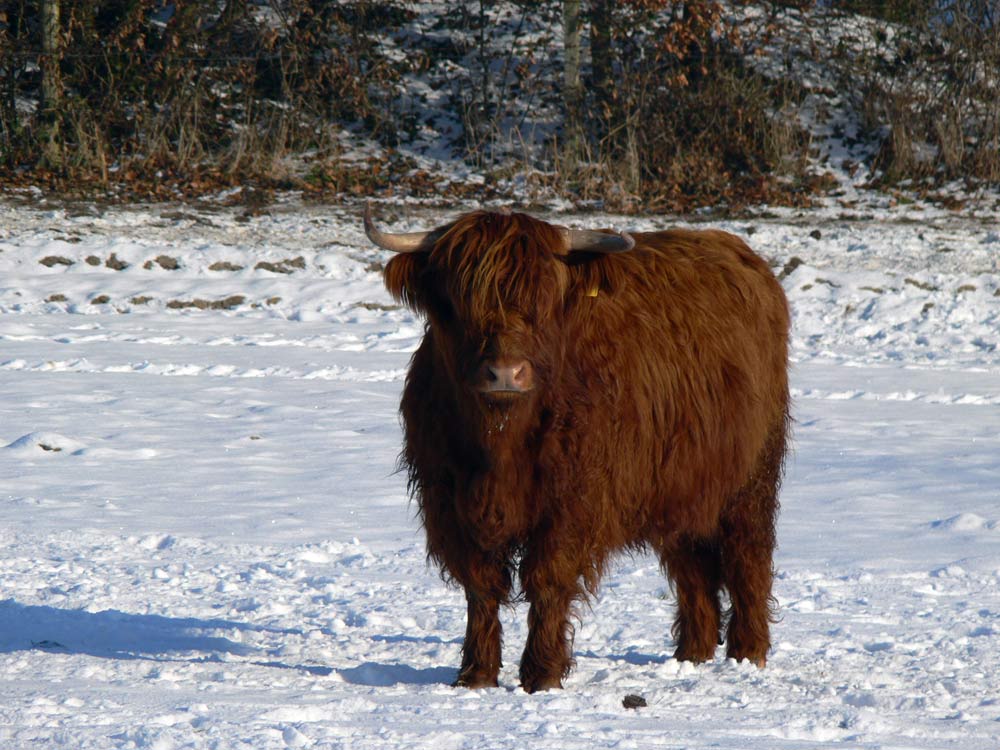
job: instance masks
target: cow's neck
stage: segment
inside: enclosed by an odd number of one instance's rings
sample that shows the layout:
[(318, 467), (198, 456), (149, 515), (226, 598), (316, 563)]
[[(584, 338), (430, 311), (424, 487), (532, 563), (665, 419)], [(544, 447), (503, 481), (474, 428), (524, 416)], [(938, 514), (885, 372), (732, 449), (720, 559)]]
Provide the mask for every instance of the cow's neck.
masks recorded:
[(535, 410), (532, 403), (511, 403), (483, 404), (479, 411), (476, 432), (481, 445), (488, 454), (518, 452), (517, 448), (523, 448), (531, 433), (535, 431), (536, 425)]
[(499, 549), (522, 540), (537, 518), (537, 501), (534, 490), (536, 478), (531, 457), (537, 440), (538, 426), (533, 409), (520, 407), (528, 405), (513, 405), (495, 409), (486, 409), (480, 412), (474, 440), (477, 444), (478, 458), (466, 465), (467, 473), (456, 498), (457, 509), (475, 541), (485, 549)]

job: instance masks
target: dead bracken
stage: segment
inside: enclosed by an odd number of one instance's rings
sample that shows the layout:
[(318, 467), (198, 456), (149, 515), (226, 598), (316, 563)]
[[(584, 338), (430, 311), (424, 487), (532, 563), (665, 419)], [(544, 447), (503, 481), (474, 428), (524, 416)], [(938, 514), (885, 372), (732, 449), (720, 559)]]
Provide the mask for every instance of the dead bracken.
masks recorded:
[(184, 309), (193, 308), (201, 310), (227, 310), (235, 308), (245, 303), (246, 299), (244, 295), (233, 295), (222, 299), (216, 300), (195, 299), (193, 300), (172, 300), (166, 303), (166, 307), (172, 309)]
[(267, 261), (258, 262), (255, 266), (255, 270), (263, 270), (275, 273), (290, 274), (296, 270), (305, 268), (305, 262), (303, 256), (299, 256), (293, 259), (287, 259), (274, 263)]
[(57, 265), (70, 266), (74, 264), (73, 260), (60, 256), (46, 256), (39, 261), (40, 264), (51, 268)]
[(803, 265), (804, 261), (797, 256), (792, 256), (786, 263), (778, 275), (778, 280), (783, 280), (793, 273), (799, 266)]
[(360, 308), (371, 311), (380, 311), (384, 312), (400, 310), (403, 306), (396, 304), (388, 304), (377, 302), (360, 302), (354, 305), (355, 308)]
[(143, 264), (143, 269), (150, 270), (156, 265), (158, 265), (165, 270), (178, 270), (180, 267), (179, 261), (175, 258), (161, 254), (154, 259), (148, 260)]
[(239, 271), (244, 269), (244, 266), (231, 263), (227, 261), (220, 261), (215, 263), (214, 263), (208, 267), (208, 271)]
[(924, 291), (939, 291), (939, 288), (929, 283), (923, 282), (913, 278), (906, 278), (904, 281), (905, 284), (913, 286)]
[(105, 266), (113, 270), (120, 271), (127, 269), (130, 265), (128, 263), (118, 258), (116, 254), (112, 253), (109, 258), (105, 262)]

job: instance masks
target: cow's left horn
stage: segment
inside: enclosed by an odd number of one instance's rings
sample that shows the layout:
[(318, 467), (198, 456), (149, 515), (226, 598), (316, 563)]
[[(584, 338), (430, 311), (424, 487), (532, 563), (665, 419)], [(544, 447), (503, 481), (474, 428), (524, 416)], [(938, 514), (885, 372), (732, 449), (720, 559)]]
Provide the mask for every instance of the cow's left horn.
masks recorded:
[(383, 232), (374, 226), (371, 203), (366, 203), (364, 213), (364, 224), (366, 235), (372, 243), (383, 249), (399, 253), (406, 253), (419, 252), (426, 249), (425, 243), (431, 232), (389, 233)]
[(615, 253), (629, 252), (635, 246), (635, 240), (631, 235), (625, 232), (616, 234), (587, 230), (581, 230), (565, 228), (561, 228), (568, 252)]

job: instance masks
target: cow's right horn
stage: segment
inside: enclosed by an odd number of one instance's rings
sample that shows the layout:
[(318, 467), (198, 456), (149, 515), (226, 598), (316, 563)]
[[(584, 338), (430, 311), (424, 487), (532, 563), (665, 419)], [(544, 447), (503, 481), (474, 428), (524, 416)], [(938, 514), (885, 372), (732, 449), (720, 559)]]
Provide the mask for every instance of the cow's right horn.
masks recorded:
[(615, 253), (628, 252), (635, 246), (635, 239), (626, 232), (618, 233), (611, 233), (588, 230), (582, 230), (560, 227), (568, 252)]
[(426, 250), (426, 242), (430, 232), (389, 233), (383, 232), (375, 227), (372, 215), (371, 202), (365, 204), (364, 217), (364, 226), (367, 237), (374, 244), (383, 249), (399, 253), (411, 253)]

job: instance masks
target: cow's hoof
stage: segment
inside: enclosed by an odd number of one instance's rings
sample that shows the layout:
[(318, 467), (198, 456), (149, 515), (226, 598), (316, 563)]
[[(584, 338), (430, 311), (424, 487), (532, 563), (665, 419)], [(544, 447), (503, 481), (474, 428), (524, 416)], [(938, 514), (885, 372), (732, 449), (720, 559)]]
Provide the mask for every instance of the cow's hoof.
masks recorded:
[(522, 688), (529, 694), (538, 692), (562, 689), (562, 683), (560, 679), (556, 678), (544, 678), (544, 679), (522, 682)]
[(676, 649), (673, 658), (678, 661), (697, 663), (702, 663), (712, 661), (715, 655), (715, 645), (700, 648), (681, 646)]
[(759, 649), (755, 650), (731, 650), (727, 651), (727, 658), (734, 659), (737, 663), (747, 661), (761, 669), (765, 668), (767, 660), (766, 655), (766, 650), (762, 652)]
[(749, 657), (747, 656), (741, 657), (731, 656), (727, 656), (727, 658), (732, 658), (738, 663), (746, 661), (761, 669), (766, 667), (766, 656)]
[(456, 681), (452, 683), (452, 687), (462, 687), (470, 689), (475, 689), (492, 688), (498, 687), (498, 681), (497, 677), (489, 677), (478, 675), (460, 675)]

